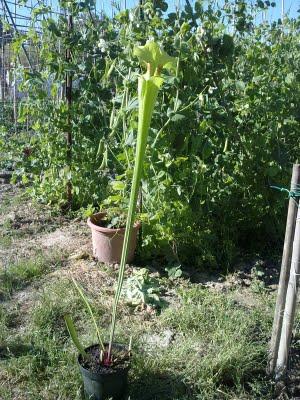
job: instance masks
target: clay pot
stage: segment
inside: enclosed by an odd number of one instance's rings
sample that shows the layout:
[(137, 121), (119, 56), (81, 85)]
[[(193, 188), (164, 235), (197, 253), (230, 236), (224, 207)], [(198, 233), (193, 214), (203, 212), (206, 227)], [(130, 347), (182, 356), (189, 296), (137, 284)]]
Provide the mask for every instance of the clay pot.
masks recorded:
[[(125, 231), (125, 228), (116, 228), (118, 229), (102, 227), (98, 225), (101, 220), (105, 217), (106, 213), (105, 212), (101, 212), (93, 215), (88, 219), (87, 224), (91, 228), (92, 232), (93, 253), (94, 257), (98, 259), (101, 262), (113, 264), (114, 263), (120, 263), (123, 244)], [(137, 238), (138, 231), (140, 227), (140, 222), (135, 222), (131, 236), (127, 262), (131, 262), (133, 260), (134, 254), (136, 248)]]

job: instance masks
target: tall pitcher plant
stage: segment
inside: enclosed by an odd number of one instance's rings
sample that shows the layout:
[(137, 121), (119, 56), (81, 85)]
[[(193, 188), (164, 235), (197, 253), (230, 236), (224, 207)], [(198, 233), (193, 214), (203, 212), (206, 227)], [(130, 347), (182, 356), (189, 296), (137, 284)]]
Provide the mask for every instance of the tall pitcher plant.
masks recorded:
[[(161, 49), (157, 43), (152, 41), (143, 46), (139, 46), (134, 49), (134, 53), (139, 59), (141, 65), (146, 67), (146, 73), (140, 76), (138, 82), (138, 98), (139, 102), (138, 129), (135, 163), (128, 210), (122, 253), (117, 284), (112, 312), (110, 339), (107, 352), (100, 334), (100, 330), (91, 307), (80, 285), (73, 279), (74, 284), (92, 319), (97, 336), (100, 350), (100, 359), (104, 366), (110, 366), (112, 363), (112, 347), (114, 338), (118, 305), (120, 298), (124, 277), (125, 267), (129, 249), (130, 238), (134, 222), (139, 187), (141, 179), (143, 163), (146, 149), (149, 129), (154, 108), (158, 92), (163, 82), (161, 72), (163, 68), (170, 69), (175, 69), (175, 59), (169, 56)], [(80, 342), (74, 325), (70, 316), (66, 314), (65, 319), (67, 327), (74, 344), (83, 358), (88, 359), (88, 355)]]
[(129, 245), (136, 212), (136, 207), (138, 194), (142, 173), (143, 164), (145, 155), (149, 130), (155, 104), (159, 90), (163, 83), (163, 79), (161, 76), (162, 69), (175, 69), (176, 65), (174, 58), (169, 56), (155, 41), (150, 41), (144, 46), (137, 46), (134, 50), (134, 55), (137, 56), (142, 67), (146, 67), (146, 72), (138, 78), (138, 100), (139, 104), (138, 123), (138, 129), (136, 151), (134, 169), (130, 195), (128, 212), (120, 265), (116, 291), (113, 305), (110, 338), (107, 359), (111, 359), (112, 346), (114, 338), (116, 323), (117, 310), (122, 288), (124, 277), (125, 267), (129, 249)]

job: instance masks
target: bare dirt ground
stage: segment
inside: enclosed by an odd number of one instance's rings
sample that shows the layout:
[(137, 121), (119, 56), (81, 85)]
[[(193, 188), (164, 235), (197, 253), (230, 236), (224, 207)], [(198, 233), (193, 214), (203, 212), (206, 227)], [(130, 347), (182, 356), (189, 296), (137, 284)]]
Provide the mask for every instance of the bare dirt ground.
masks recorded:
[[(33, 255), (37, 252), (46, 252), (49, 250), (57, 250), (71, 254), (79, 250), (83, 252), (88, 251), (90, 247), (89, 234), (86, 225), (83, 221), (76, 221), (60, 216), (54, 215), (48, 206), (38, 207), (29, 200), (22, 201), (22, 190), (10, 185), (0, 185), (0, 205), (1, 203), (0, 225), (3, 237), (9, 242), (10, 236), (13, 240), (7, 247), (2, 245), (1, 250), (1, 259), (2, 263), (15, 258)], [(11, 234), (14, 231), (13, 239)]]
[[(77, 218), (72, 219), (54, 213), (49, 206), (35, 204), (27, 197), (23, 197), (23, 189), (9, 184), (0, 184), (0, 227), (2, 239), (0, 250), (0, 266), (22, 257), (34, 256), (39, 252), (58, 251), (68, 255), (69, 261), (81, 259), (88, 259), (93, 262), (92, 256), (90, 234), (86, 222)], [(222, 274), (193, 271), (185, 271), (185, 275), (193, 282), (218, 291), (225, 292), (236, 287), (249, 288), (256, 284), (258, 290), (265, 288), (269, 291), (276, 291), (279, 274), (278, 264), (258, 258), (236, 265), (233, 272), (226, 275)], [(241, 295), (240, 302), (254, 301), (252, 299)]]

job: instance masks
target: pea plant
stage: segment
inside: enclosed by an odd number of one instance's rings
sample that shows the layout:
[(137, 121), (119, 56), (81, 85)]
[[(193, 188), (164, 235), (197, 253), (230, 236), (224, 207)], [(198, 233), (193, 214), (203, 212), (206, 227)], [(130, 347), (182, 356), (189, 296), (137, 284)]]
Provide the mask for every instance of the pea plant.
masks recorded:
[[(245, 249), (256, 252), (278, 240), (285, 216), (284, 206), (268, 186), (275, 184), (286, 186), (291, 164), (298, 158), (299, 118), (298, 102), (300, 87), (296, 72), (299, 68), (299, 21), (286, 18), (283, 29), (281, 22), (258, 24), (256, 16), (267, 10), (269, 2), (225, 1), (214, 7), (215, 0), (198, 1), (175, 10), (169, 9), (164, 1), (147, 2), (143, 3), (143, 19), (139, 18), (140, 10), (136, 8), (121, 11), (113, 17), (90, 17), (90, 3), (58, 0), (62, 8), (67, 7), (74, 20), (74, 29), (69, 33), (64, 15), (54, 19), (43, 16), (42, 38), (31, 29), (23, 39), (36, 45), (40, 67), (35, 71), (21, 70), (23, 91), (29, 95), (20, 104), (19, 125), (29, 123), (29, 134), (12, 134), (4, 121), (0, 121), (0, 147), (3, 169), (7, 164), (22, 182), (30, 182), (30, 191), (35, 198), (58, 208), (66, 202), (66, 184), (71, 178), (73, 190), (73, 211), (121, 208), (126, 211), (128, 206), (135, 154), (138, 106), (137, 89), (138, 63), (133, 54), (134, 45), (148, 36), (158, 40), (166, 50), (172, 49), (181, 64), (174, 75), (166, 75), (159, 96), (164, 99), (153, 113), (150, 132), (151, 143), (145, 156), (142, 185), (143, 199), (143, 237), (141, 254), (144, 260), (158, 256), (166, 266), (180, 265), (200, 268), (229, 267)], [(66, 130), (67, 110), (61, 89), (66, 73), (71, 71), (74, 81), (71, 120), (74, 140), (72, 170), (66, 169)], [(66, 64), (63, 49), (72, 46), (72, 61)], [(275, 221), (270, 227), (268, 220)]]

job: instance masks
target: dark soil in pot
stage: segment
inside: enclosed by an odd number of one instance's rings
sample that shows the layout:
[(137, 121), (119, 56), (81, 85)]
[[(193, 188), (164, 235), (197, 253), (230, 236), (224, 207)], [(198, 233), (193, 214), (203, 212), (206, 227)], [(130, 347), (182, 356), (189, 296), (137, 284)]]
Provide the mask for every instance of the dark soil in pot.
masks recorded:
[(80, 369), (84, 383), (84, 391), (87, 399), (92, 400), (106, 400), (108, 399), (119, 400), (127, 398), (128, 384), (128, 373), (130, 366), (130, 359), (127, 348), (120, 344), (113, 344), (112, 359), (114, 360), (110, 366), (103, 365), (100, 361), (100, 350), (99, 345), (93, 345), (84, 350), (89, 354), (90, 358), (89, 360), (84, 360), (81, 355), (78, 358)]
[[(91, 216), (91, 221), (97, 226), (112, 229), (125, 229), (126, 225), (126, 217), (124, 218), (125, 217), (122, 218), (117, 215), (113, 216), (108, 216), (106, 213), (98, 213)], [(102, 214), (103, 215), (104, 214), (104, 216), (99, 218), (98, 216)]]
[[(111, 222), (110, 220), (104, 219), (103, 220), (93, 221), (94, 224), (100, 227), (111, 228), (110, 226)], [(122, 225), (115, 228), (115, 227), (112, 229), (125, 229), (126, 225), (123, 225), (122, 223)]]

